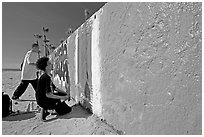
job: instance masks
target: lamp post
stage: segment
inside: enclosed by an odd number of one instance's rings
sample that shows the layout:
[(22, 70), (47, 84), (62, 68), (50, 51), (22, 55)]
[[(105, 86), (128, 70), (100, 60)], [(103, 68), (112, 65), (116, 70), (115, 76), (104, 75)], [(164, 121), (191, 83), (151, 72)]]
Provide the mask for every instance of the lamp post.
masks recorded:
[[(38, 34), (34, 34), (35, 39), (36, 37), (36, 42), (39, 46), (38, 39), (40, 39), (42, 38), (42, 35)], [(38, 58), (40, 58), (40, 50), (38, 53)]]
[(49, 54), (48, 45), (46, 44), (50, 41), (46, 38), (46, 35), (45, 35), (49, 30), (49, 28), (45, 27), (42, 28), (43, 32), (43, 39), (45, 50), (45, 56), (48, 56)]
[(36, 37), (36, 42), (38, 45), (38, 39), (41, 39), (42, 37), (42, 35), (38, 34), (34, 34), (35, 39)]

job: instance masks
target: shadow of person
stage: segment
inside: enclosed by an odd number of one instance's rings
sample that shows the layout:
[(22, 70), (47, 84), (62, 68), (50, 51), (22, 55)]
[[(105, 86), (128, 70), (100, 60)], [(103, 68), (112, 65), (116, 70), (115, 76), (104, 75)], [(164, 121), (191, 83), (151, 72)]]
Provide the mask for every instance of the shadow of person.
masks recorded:
[(32, 118), (36, 116), (35, 113), (36, 112), (21, 112), (17, 114), (12, 114), (6, 117), (2, 118), (2, 121), (17, 121), (26, 120)]
[(70, 113), (60, 116), (58, 116), (58, 118), (63, 119), (80, 118), (87, 118), (92, 115), (92, 113), (88, 111), (84, 108), (78, 105), (75, 105), (72, 107), (72, 111)]
[(30, 99), (18, 99), (18, 102), (27, 102), (25, 101), (31, 102), (35, 102), (37, 100), (32, 99), (28, 100)]
[(82, 107), (78, 105), (74, 105), (73, 107), (72, 105), (72, 110), (71, 112), (64, 115), (62, 115), (58, 116), (58, 115), (55, 117), (45, 120), (44, 122), (50, 122), (57, 119), (64, 119), (79, 118), (87, 118), (93, 114)]

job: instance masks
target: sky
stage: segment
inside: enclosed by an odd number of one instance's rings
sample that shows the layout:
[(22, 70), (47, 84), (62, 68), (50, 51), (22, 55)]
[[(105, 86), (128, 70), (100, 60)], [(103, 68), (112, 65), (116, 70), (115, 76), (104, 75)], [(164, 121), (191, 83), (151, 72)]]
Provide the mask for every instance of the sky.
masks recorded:
[[(49, 27), (49, 32), (47, 33), (47, 37), (54, 46), (57, 47), (62, 39), (66, 39), (68, 36), (66, 33), (69, 28), (75, 30), (79, 27), (85, 22), (84, 10), (87, 8), (91, 15), (93, 14), (106, 4), (105, 3), (99, 2), (2, 2), (2, 68), (20, 68), (20, 65), (27, 51), (30, 50), (32, 45), (37, 40), (34, 38), (34, 34), (42, 34), (42, 27)], [(43, 55), (44, 53), (44, 49), (41, 45), (40, 47)], [(42, 45), (42, 39), (38, 44)]]

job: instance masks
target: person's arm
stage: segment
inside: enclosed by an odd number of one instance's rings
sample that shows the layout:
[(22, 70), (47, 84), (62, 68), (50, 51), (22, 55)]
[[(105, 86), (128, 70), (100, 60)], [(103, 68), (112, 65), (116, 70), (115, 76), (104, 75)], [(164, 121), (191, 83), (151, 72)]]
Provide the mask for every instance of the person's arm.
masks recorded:
[(50, 92), (51, 93), (46, 93), (46, 95), (48, 98), (57, 99), (63, 100), (63, 101), (69, 98), (68, 96), (62, 96), (54, 95), (54, 94)]
[[(51, 90), (50, 84), (51, 80), (48, 78), (46, 81), (46, 86), (45, 84), (46, 88), (46, 96), (49, 98), (55, 99), (59, 99), (64, 101), (64, 100), (68, 99), (68, 96), (64, 95), (66, 96), (62, 96), (54, 95)], [(53, 83), (52, 84), (53, 86)], [(54, 86), (54, 88), (55, 88), (55, 87)]]
[(36, 66), (36, 63), (28, 63), (29, 65)]
[(56, 87), (55, 90), (60, 93), (62, 93), (68, 95), (67, 92), (63, 91), (63, 90)]
[(67, 92), (66, 92), (61, 89), (60, 89), (57, 87), (52, 83), (52, 86), (54, 90), (55, 93), (55, 91), (61, 93), (68, 95)]
[(38, 57), (37, 57), (35, 53), (32, 52), (28, 55), (27, 60), (28, 65), (36, 66), (36, 62)]

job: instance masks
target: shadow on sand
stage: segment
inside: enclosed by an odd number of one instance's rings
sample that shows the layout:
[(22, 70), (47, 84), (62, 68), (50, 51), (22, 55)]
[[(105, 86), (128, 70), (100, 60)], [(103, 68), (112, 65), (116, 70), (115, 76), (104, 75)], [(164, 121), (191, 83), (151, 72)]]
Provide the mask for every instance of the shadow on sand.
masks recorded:
[(36, 116), (35, 112), (19, 112), (21, 113), (13, 114), (12, 114), (6, 117), (2, 118), (2, 121), (17, 121), (26, 120), (32, 118)]
[(27, 102), (25, 101), (31, 102), (35, 102), (37, 100), (32, 99), (28, 100), (30, 99), (19, 99), (14, 101), (15, 102)]
[[(58, 116), (54, 116), (56, 117), (50, 116), (53, 118), (49, 118), (49, 115), (47, 119), (48, 120), (43, 121), (46, 122), (50, 122), (57, 119), (64, 119), (79, 118), (87, 118), (93, 114), (91, 113), (82, 107), (78, 105), (74, 105), (73, 107), (72, 105), (72, 111), (69, 113), (64, 115)], [(3, 118), (2, 117), (2, 121), (17, 121), (26, 120), (32, 118), (36, 116), (36, 112), (35, 111), (31, 112), (33, 111), (29, 112), (25, 112), (15, 113)]]
[(53, 118), (49, 119), (49, 118), (44, 122), (48, 122), (58, 119), (64, 119), (79, 118), (87, 118), (93, 114), (91, 113), (82, 107), (78, 105), (74, 105), (73, 107), (72, 105), (72, 111), (69, 113), (61, 116), (57, 116)]

